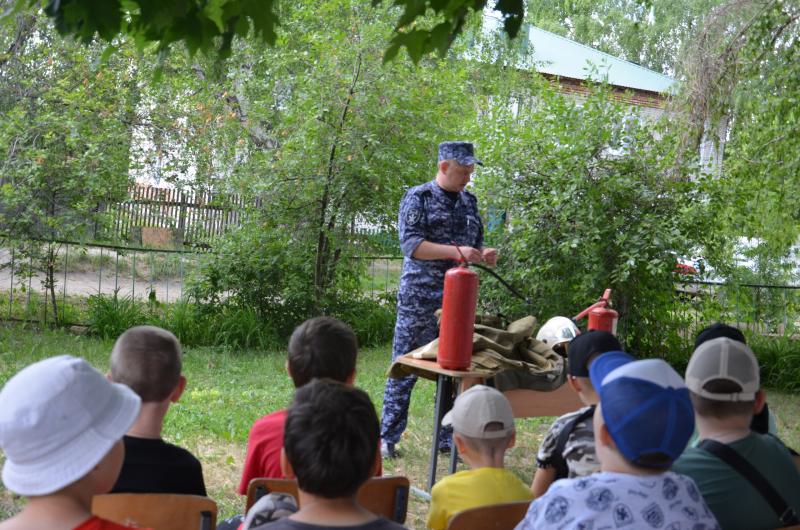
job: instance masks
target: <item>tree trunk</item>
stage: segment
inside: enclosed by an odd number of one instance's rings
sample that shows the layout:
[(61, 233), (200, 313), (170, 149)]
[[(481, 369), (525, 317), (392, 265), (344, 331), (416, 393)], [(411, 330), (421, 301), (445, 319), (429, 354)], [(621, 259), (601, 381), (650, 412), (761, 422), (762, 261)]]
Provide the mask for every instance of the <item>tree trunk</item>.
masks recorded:
[(360, 52), (357, 57), (352, 81), (345, 101), (342, 110), (334, 139), (330, 147), (325, 184), (319, 210), (317, 245), (315, 263), (314, 291), (315, 295), (315, 310), (319, 310), (322, 298), (329, 287), (335, 275), (335, 264), (342, 249), (334, 250), (333, 255), (337, 258), (331, 262), (330, 234), (336, 227), (337, 208), (338, 204), (331, 204), (332, 189), (335, 177), (335, 165), (337, 146), (347, 118), (351, 102), (355, 94), (361, 71), (362, 56)]

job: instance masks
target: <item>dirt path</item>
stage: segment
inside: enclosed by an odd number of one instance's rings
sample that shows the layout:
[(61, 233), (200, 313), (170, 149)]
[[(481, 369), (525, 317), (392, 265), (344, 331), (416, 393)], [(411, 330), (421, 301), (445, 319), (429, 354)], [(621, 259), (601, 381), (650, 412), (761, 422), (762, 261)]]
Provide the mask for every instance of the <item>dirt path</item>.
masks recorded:
[[(69, 270), (65, 273), (61, 269), (56, 275), (56, 294), (58, 298), (76, 296), (86, 297), (97, 294), (113, 295), (116, 290), (120, 296), (145, 300), (150, 296), (150, 292), (155, 291), (156, 300), (163, 302), (174, 302), (182, 298), (183, 284), (181, 277), (167, 277), (156, 280), (149, 280), (133, 276), (130, 272), (118, 271), (113, 267), (107, 267), (102, 270), (79, 271)], [(5, 249), (0, 249), (0, 292), (7, 293), (13, 289), (16, 297), (30, 288), (31, 292), (44, 293), (45, 273), (39, 273), (29, 276), (20, 274), (18, 262), (15, 266), (12, 282), (11, 253)], [(3, 300), (4, 296), (0, 296), (0, 304)]]

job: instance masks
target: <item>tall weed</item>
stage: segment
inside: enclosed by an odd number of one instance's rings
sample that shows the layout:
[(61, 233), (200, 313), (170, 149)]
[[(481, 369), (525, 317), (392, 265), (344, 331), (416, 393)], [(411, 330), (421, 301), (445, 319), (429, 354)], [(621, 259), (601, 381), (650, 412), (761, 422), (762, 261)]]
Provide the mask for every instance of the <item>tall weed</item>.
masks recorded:
[(279, 348), (283, 342), (280, 337), (257, 313), (253, 308), (228, 305), (218, 306), (216, 313), (211, 316), (209, 321), (210, 327), (213, 331), (213, 342), (217, 345), (232, 348), (241, 348), (263, 350)]
[(787, 336), (779, 337), (766, 337), (754, 336), (749, 342), (750, 346), (757, 355), (761, 369), (762, 386), (790, 392), (800, 391), (800, 341)]
[(175, 334), (184, 346), (195, 346), (213, 343), (213, 330), (209, 327), (209, 317), (203, 314), (196, 304), (182, 300), (172, 304), (165, 305), (161, 314), (152, 323), (170, 331)]
[(99, 295), (91, 295), (88, 300), (88, 333), (104, 338), (115, 338), (131, 327), (148, 323), (150, 318), (142, 304), (128, 296), (120, 297), (116, 291), (113, 296)]

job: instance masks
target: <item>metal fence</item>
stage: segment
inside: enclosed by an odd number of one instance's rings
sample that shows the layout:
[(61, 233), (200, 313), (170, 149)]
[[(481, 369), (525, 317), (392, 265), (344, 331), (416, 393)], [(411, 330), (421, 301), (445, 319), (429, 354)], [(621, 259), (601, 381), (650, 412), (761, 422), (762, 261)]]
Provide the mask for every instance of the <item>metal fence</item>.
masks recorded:
[(719, 282), (696, 281), (676, 284), (677, 303), (675, 309), (683, 318), (688, 330), (698, 330), (706, 325), (712, 320), (725, 322), (761, 335), (796, 336), (800, 335), (800, 286), (741, 283), (742, 284), (727, 284)]
[(198, 252), (175, 250), (156, 250), (147, 248), (97, 244), (86, 245), (69, 242), (53, 242), (52, 265), (52, 281), (48, 277), (44, 261), (49, 256), (41, 251), (42, 242), (30, 242), (24, 245), (0, 249), (0, 301), (4, 298), (5, 304), (0, 303), (0, 319), (46, 323), (53, 320), (57, 308), (62, 323), (84, 325), (88, 298), (95, 295), (116, 296), (151, 303), (173, 303), (183, 298), (186, 277), (197, 265)]
[[(35, 245), (42, 246), (43, 242), (31, 242), (27, 251), (24, 245), (0, 249), (0, 319), (47, 323), (54, 321), (53, 297), (62, 323), (85, 325), (88, 298), (95, 295), (123, 297), (146, 303), (169, 304), (185, 298), (187, 279), (198, 266), (200, 253), (194, 251), (157, 249), (101, 244), (56, 243), (52, 255), (52, 280), (54, 285), (49, 286), (47, 274), (42, 269), (43, 255), (35, 251)], [(800, 286), (745, 284), (732, 285), (720, 283), (695, 281), (675, 284), (674, 312), (684, 321), (687, 336), (713, 320), (723, 321), (766, 335), (795, 335), (800, 327)], [(403, 257), (390, 255), (364, 255), (357, 258), (357, 265), (363, 272), (359, 283), (362, 294), (376, 299), (385, 298), (397, 291)]]

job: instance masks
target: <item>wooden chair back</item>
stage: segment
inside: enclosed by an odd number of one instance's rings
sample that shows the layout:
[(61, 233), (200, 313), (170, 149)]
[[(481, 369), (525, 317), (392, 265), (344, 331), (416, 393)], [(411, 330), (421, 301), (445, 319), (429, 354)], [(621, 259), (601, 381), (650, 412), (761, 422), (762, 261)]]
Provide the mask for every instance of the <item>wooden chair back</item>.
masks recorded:
[(509, 503), (483, 506), (462, 511), (457, 513), (450, 520), (446, 530), (513, 530), (524, 517), (531, 501)]
[(247, 490), (247, 497), (245, 511), (245, 515), (249, 510), (261, 497), (270, 493), (282, 493), (292, 495), (299, 504), (297, 481), (288, 479), (265, 478), (254, 478), (249, 482)]
[(405, 523), (409, 499), (410, 485), (408, 478), (403, 476), (387, 476), (385, 477), (373, 477), (363, 484), (357, 493), (357, 500), (361, 506), (374, 513), (401, 524)]
[(217, 505), (213, 500), (207, 497), (192, 495), (170, 494), (118, 493), (94, 496), (92, 504), (92, 514), (122, 525), (160, 530), (212, 530), (216, 529)]
[[(399, 523), (404, 523), (406, 518), (410, 489), (410, 484), (408, 478), (401, 476), (388, 476), (386, 477), (375, 477), (370, 479), (362, 485), (357, 494), (357, 500), (363, 507), (372, 512)], [(272, 493), (284, 493), (292, 495), (299, 502), (298, 490), (296, 480), (264, 478), (253, 478), (248, 485), (246, 511), (265, 494)]]

